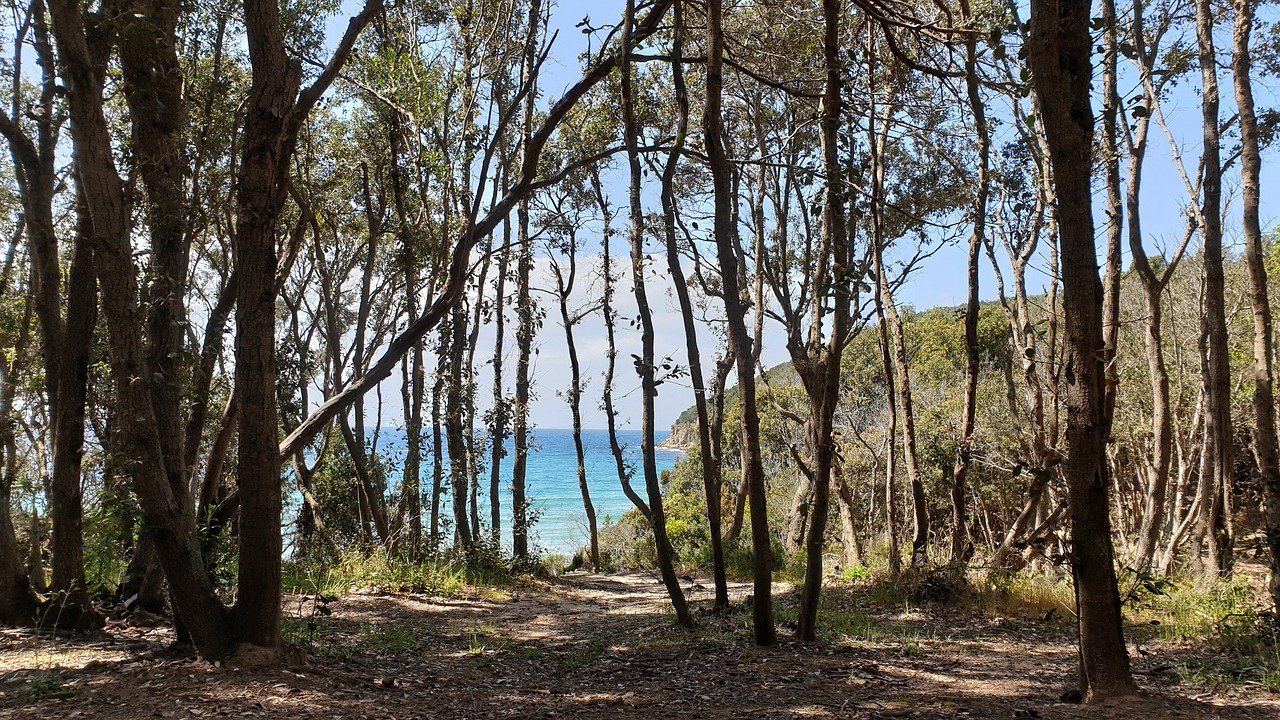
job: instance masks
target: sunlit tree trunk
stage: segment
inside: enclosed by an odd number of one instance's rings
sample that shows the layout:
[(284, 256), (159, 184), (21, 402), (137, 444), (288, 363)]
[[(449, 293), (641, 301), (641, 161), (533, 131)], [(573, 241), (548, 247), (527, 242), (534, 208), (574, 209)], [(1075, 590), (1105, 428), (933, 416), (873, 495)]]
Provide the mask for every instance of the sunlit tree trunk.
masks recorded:
[(1233, 564), (1232, 552), (1231, 503), (1233, 467), (1233, 443), (1231, 423), (1231, 381), (1226, 312), (1224, 263), (1221, 218), (1222, 169), (1220, 156), (1219, 99), (1216, 52), (1213, 36), (1215, 13), (1211, 0), (1196, 0), (1196, 26), (1202, 81), (1203, 138), (1201, 204), (1202, 257), (1204, 278), (1204, 312), (1202, 318), (1202, 369), (1206, 403), (1204, 461), (1199, 491), (1202, 504), (1197, 526), (1197, 544), (1208, 550), (1204, 560), (1206, 572), (1229, 574)]
[(1241, 139), (1241, 184), (1245, 257), (1250, 279), (1250, 299), (1253, 311), (1254, 331), (1254, 386), (1253, 403), (1256, 419), (1254, 442), (1256, 460), (1263, 483), (1265, 514), (1264, 536), (1270, 552), (1270, 572), (1269, 589), (1273, 602), (1280, 607), (1280, 453), (1277, 449), (1273, 362), (1274, 356), (1272, 317), (1262, 235), (1259, 218), (1261, 161), (1258, 123), (1254, 103), (1251, 74), (1250, 40), (1254, 17), (1254, 5), (1246, 0), (1235, 0), (1232, 68)]

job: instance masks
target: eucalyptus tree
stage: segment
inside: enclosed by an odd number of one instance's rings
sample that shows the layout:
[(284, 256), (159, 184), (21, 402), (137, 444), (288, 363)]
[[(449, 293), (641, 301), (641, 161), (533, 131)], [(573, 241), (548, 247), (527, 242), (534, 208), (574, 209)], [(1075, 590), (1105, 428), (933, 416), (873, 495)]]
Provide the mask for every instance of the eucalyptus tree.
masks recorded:
[[(496, 229), (522, 199), (536, 190), (553, 184), (577, 169), (593, 165), (617, 150), (613, 149), (587, 157), (568, 158), (560, 168), (548, 170), (539, 166), (543, 151), (571, 110), (618, 67), (632, 48), (648, 39), (658, 30), (671, 4), (671, 0), (659, 0), (650, 5), (646, 14), (637, 20), (629, 38), (630, 46), (620, 47), (616, 35), (611, 34), (597, 51), (590, 55), (581, 79), (569, 87), (540, 117), (519, 152), (521, 162), (513, 180), (499, 195), (498, 200), (483, 212), (474, 204), (475, 219), (458, 230), (442, 229), (448, 249), (445, 270), (432, 282), (434, 291), (424, 312), (389, 341), (382, 353), (362, 378), (320, 404), (302, 423), (281, 442), (280, 453), (287, 455), (304, 445), (341, 412), (392, 373), (405, 353), (409, 352), (417, 341), (441, 323), (463, 297), (470, 273), (472, 253), (481, 240)], [(488, 183), (496, 158), (497, 144), (491, 139), (483, 143), (476, 183)], [(510, 127), (518, 115), (510, 103), (499, 115), (495, 124), (499, 129)], [(525, 82), (512, 93), (512, 103), (518, 102), (531, 89)], [(536, 63), (540, 67), (546, 52), (536, 56)]]
[[(1209, 4), (1197, 0), (1193, 7), (1197, 57), (1201, 77), (1202, 147), (1198, 166), (1194, 172), (1188, 170), (1181, 147), (1165, 116), (1162, 68), (1155, 68), (1152, 55), (1138, 55), (1136, 62), (1144, 90), (1143, 113), (1149, 113), (1155, 119), (1169, 143), (1171, 158), (1188, 196), (1188, 209), (1201, 239), (1200, 262), (1203, 278), (1200, 338), (1198, 342), (1203, 403), (1203, 436), (1200, 449), (1201, 467), (1193, 502), (1194, 528), (1192, 553), (1208, 573), (1228, 573), (1232, 563), (1231, 495), (1233, 458), (1233, 435), (1231, 427), (1231, 385), (1226, 310), (1222, 220), (1222, 171), (1220, 102), (1214, 36), (1215, 17)], [(1168, 23), (1180, 22), (1186, 17), (1187, 5), (1179, 3), (1156, 7), (1158, 12), (1172, 16), (1158, 22), (1151, 35), (1158, 41), (1168, 29)], [(1182, 72), (1190, 62), (1190, 52), (1176, 45), (1163, 59), (1169, 70)], [(1142, 30), (1142, 5), (1135, 5), (1135, 31)], [(1175, 530), (1173, 541), (1183, 533)]]
[[(529, 232), (529, 201), (526, 196), (517, 205), (517, 297), (516, 308), (518, 324), (516, 333), (517, 359), (514, 382), (513, 417), (514, 452), (512, 482), (513, 549), (516, 557), (522, 560), (529, 558), (529, 518), (526, 479), (530, 434), (528, 424), (531, 383), (530, 376), (534, 337), (541, 324), (541, 311), (534, 301), (531, 290), (531, 275), (533, 263), (533, 244)], [(521, 80), (524, 90), (520, 129), (520, 146), (527, 149), (532, 140), (535, 125), (538, 51), (541, 26), (544, 22), (541, 0), (530, 0), (521, 63)], [(624, 35), (623, 45), (628, 47), (628, 36)]]
[[(663, 214), (663, 231), (668, 271), (679, 306), (684, 330), (686, 357), (698, 423), (699, 460), (707, 511), (716, 609), (727, 609), (729, 604), (723, 546), (721, 512), (721, 486), (720, 430), (719, 421), (712, 423), (697, 333), (696, 320), (680, 251), (677, 229), (679, 222), (675, 180), (681, 156), (688, 142), (690, 103), (684, 72), (684, 45), (686, 32), (683, 3), (678, 2), (674, 5), (671, 50), (671, 80), (676, 112), (675, 139), (661, 169), (661, 199)], [(719, 384), (722, 402), (723, 382)]]
[[(17, 479), (20, 460), (16, 437), (16, 402), (23, 375), (28, 372), (32, 354), (34, 300), (28, 292), (19, 319), (5, 318), (5, 340), (13, 355), (0, 363), (0, 625), (19, 625), (28, 623), (35, 617), (37, 598), (20, 554), (12, 513), (13, 488)], [(7, 299), (11, 287), (25, 290), (25, 283), (11, 283), (9, 272), (13, 268), (12, 259), (18, 238), (16, 234), (6, 253), (6, 269), (0, 280), (0, 299)], [(32, 535), (30, 541), (32, 548), (38, 545), (37, 535)], [(20, 231), (23, 225), (20, 219), (17, 226)]]
[[(993, 552), (992, 564), (1000, 568), (1021, 563), (1014, 558), (1016, 547), (1049, 531), (1060, 514), (1053, 512), (1054, 490), (1052, 483), (1060, 463), (1061, 420), (1060, 407), (1062, 368), (1059, 313), (1060, 297), (1060, 265), (1057, 209), (1039, 96), (1031, 91), (1029, 69), (1012, 53), (1004, 52), (1002, 61), (997, 64), (998, 78), (1016, 91), (1006, 94), (1013, 120), (1012, 136), (994, 158), (992, 223), (985, 249), (994, 273), (997, 299), (1009, 323), (1011, 351), (1021, 364), (1020, 388), (1011, 376), (1006, 378), (1006, 394), (1020, 455), (1013, 468), (1014, 477), (1028, 476), (1026, 499)], [(1029, 290), (1030, 272), (1041, 262), (1046, 283), (1039, 302)], [(1006, 34), (1024, 48), (1029, 42), (1015, 13), (1011, 12)], [(1006, 262), (998, 260), (997, 245), (1003, 252)]]
[(614, 231), (612, 225), (614, 209), (604, 189), (599, 170), (592, 166), (591, 171), (592, 189), (598, 211), (602, 219), (602, 233), (601, 280), (602, 285), (601, 312), (604, 321), (607, 349), (600, 409), (604, 412), (613, 462), (621, 488), (628, 499), (647, 521), (652, 522), (652, 513), (646, 500), (636, 491), (631, 483), (634, 475), (634, 467), (624, 456), (624, 448), (619, 440), (617, 425), (618, 413), (614, 399), (614, 382), (617, 360), (617, 338), (616, 325), (618, 319), (615, 302), (617, 280), (612, 253)]
[[(808, 337), (802, 346), (796, 330), (789, 334), (788, 345), (809, 399), (810, 415), (805, 433), (809, 461), (802, 470), (812, 478), (815, 500), (806, 542), (806, 569), (796, 634), (807, 641), (816, 639), (818, 602), (823, 576), (823, 566), (831, 480), (835, 470), (835, 441), (832, 427), (841, 381), (842, 358), (850, 330), (854, 279), (858, 274), (846, 219), (846, 186), (839, 146), (842, 119), (843, 79), (847, 70), (840, 61), (841, 27), (845, 13), (839, 0), (823, 0), (823, 66), (825, 73), (820, 123), (823, 180), (821, 233), (814, 271)], [(831, 308), (829, 336), (822, 338), (829, 304)]]
[(594, 203), (586, 188), (571, 186), (555, 199), (555, 204), (545, 211), (546, 217), (542, 223), (548, 231), (547, 247), (549, 252), (551, 272), (555, 281), (554, 294), (557, 300), (570, 366), (570, 384), (561, 394), (570, 407), (578, 484), (587, 521), (589, 559), (593, 569), (601, 570), (597, 514), (592, 501), (587, 475), (581, 409), (582, 394), (585, 386), (573, 329), (600, 310), (600, 301), (589, 298), (575, 308), (570, 302), (579, 286), (579, 233), (587, 218), (583, 216)]
[[(631, 282), (638, 315), (636, 324), (641, 332), (641, 355), (633, 356), (635, 370), (641, 382), (641, 444), (642, 468), (650, 514), (649, 521), (654, 537), (658, 568), (679, 624), (692, 628), (693, 620), (674, 567), (675, 557), (667, 531), (663, 495), (656, 463), (654, 432), (654, 407), (659, 385), (674, 376), (676, 372), (669, 359), (659, 361), (655, 353), (655, 334), (652, 313), (647, 294), (647, 277), (649, 257), (644, 245), (646, 231), (641, 196), (642, 170), (639, 147), (641, 129), (638, 118), (633, 63), (628, 61), (621, 65), (621, 92), (624, 138), (629, 179), (628, 194)], [(635, 15), (635, 0), (628, 0), (623, 21), (623, 43), (628, 46)]]
[(991, 142), (986, 103), (981, 87), (982, 82), (978, 62), (979, 45), (977, 19), (968, 0), (960, 0), (960, 8), (970, 32), (965, 40), (964, 55), (965, 92), (973, 125), (978, 159), (976, 185), (972, 203), (972, 224), (967, 257), (967, 292), (964, 323), (965, 333), (965, 372), (963, 409), (954, 465), (951, 474), (952, 529), (951, 544), (951, 563), (957, 566), (965, 565), (972, 554), (974, 547), (968, 529), (966, 494), (975, 432), (980, 361), (978, 343), (978, 330), (980, 310), (980, 265), (983, 249), (987, 241), (987, 219), (990, 196), (990, 158)]

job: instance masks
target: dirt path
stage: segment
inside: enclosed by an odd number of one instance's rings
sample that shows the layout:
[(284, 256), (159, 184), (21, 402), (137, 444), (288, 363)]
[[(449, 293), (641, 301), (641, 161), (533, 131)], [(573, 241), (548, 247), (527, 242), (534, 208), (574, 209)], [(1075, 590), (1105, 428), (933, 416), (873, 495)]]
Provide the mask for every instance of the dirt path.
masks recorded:
[[(288, 605), (288, 636), (310, 642), (310, 663), (272, 673), (247, 673), (168, 654), (169, 631), (112, 624), (105, 634), (66, 641), (14, 630), (0, 636), (0, 717), (13, 719), (250, 717), (277, 720), (368, 718), (406, 720), (444, 718), (964, 718), (1280, 718), (1280, 704), (1258, 688), (1214, 694), (1200, 693), (1167, 673), (1143, 675), (1146, 697), (1117, 706), (1087, 708), (1055, 701), (1069, 684), (1073, 654), (1068, 627), (1052, 621), (955, 619), (917, 612), (870, 615), (848, 628), (851, 641), (828, 645), (802, 645), (784, 638), (775, 649), (758, 649), (749, 642), (749, 613), (745, 609), (722, 616), (701, 615), (698, 632), (674, 628), (661, 585), (646, 574), (600, 576), (576, 575), (498, 595), (446, 600), (414, 595), (351, 594), (320, 614), (309, 600), (293, 598)], [(1179, 649), (1165, 648), (1137, 662), (1144, 673)], [(696, 605), (709, 603), (710, 593), (688, 581)], [(751, 588), (735, 583), (731, 593), (741, 607)]]

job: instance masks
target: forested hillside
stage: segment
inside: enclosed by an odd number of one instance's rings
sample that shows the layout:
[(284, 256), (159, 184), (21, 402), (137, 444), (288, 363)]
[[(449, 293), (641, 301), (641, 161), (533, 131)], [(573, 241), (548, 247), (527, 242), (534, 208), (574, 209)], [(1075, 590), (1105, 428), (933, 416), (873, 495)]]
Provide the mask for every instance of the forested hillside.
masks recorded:
[[(1275, 396), (1276, 139), (1280, 12), (1256, 0), (491, 0), (9, 0), (3, 24), (0, 198), (0, 714), (9, 717), (267, 716), (280, 717), (1134, 717), (1273, 717), (1280, 705), (1280, 445)], [(658, 447), (662, 426), (692, 402), (678, 424), (684, 459)]]

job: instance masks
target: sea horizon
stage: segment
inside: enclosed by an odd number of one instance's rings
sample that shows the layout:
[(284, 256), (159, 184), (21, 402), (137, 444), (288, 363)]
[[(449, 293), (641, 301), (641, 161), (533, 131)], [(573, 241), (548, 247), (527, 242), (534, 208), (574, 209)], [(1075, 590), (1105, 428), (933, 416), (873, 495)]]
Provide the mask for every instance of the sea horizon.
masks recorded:
[[(577, 461), (572, 428), (541, 428), (532, 428), (526, 472), (526, 492), (529, 508), (531, 550), (540, 555), (573, 555), (589, 543), (587, 520), (577, 474)], [(616, 520), (635, 507), (623, 492), (606, 428), (582, 428), (587, 484), (599, 527)], [(365, 431), (372, 448), (392, 461), (388, 481), (392, 488), (399, 484), (407, 448), (403, 426), (385, 425)], [(641, 429), (618, 428), (618, 439), (623, 448), (624, 462), (630, 464), (632, 485), (643, 498), (645, 492), (642, 465), (641, 442), (643, 434)], [(513, 440), (508, 437), (502, 467), (501, 510), (502, 524), (500, 536), (504, 551), (511, 552), (511, 485), (514, 450)], [(670, 429), (654, 429), (656, 463), (659, 474), (670, 470), (685, 454), (682, 450), (659, 447), (670, 436)], [(481, 455), (479, 512), (483, 529), (487, 530), (490, 518), (488, 493), (490, 452), (486, 449)], [(430, 508), (430, 481), (432, 461), (430, 428), (424, 428), (424, 447), (423, 451), (424, 525)], [(441, 520), (452, 520), (451, 501), (446, 494), (441, 503)], [(447, 451), (444, 460), (446, 476), (448, 472)]]

